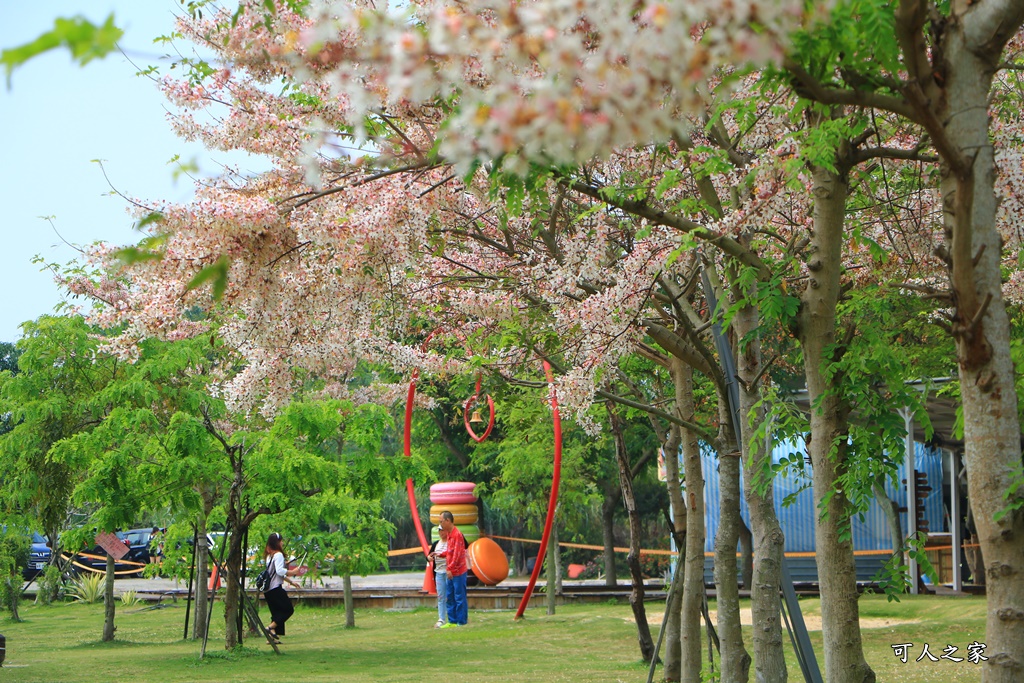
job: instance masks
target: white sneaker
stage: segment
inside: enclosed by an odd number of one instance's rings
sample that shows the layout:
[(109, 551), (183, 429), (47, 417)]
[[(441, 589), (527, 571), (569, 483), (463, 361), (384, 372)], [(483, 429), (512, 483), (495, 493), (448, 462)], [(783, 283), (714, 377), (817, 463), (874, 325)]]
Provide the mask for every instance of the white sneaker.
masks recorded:
[(441, 621), (443, 620), (439, 620), (435, 623), (434, 628), (437, 629), (442, 628), (445, 624), (447, 622)]

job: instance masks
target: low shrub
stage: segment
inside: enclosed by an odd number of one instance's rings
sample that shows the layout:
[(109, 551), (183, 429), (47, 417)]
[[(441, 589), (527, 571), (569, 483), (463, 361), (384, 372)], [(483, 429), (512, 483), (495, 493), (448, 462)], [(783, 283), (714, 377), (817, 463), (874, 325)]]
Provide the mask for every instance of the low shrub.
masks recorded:
[(104, 575), (97, 573), (88, 573), (73, 581), (68, 593), (75, 600), (89, 604), (100, 602), (103, 598), (103, 591)]
[(57, 566), (50, 563), (36, 579), (38, 587), (36, 598), (36, 604), (48, 605), (61, 599), (65, 587), (65, 583)]
[(671, 566), (671, 561), (669, 555), (656, 555), (640, 554), (640, 561), (641, 573), (646, 578), (660, 578), (665, 577), (669, 574)]
[(122, 605), (129, 607), (137, 605), (141, 600), (138, 596), (137, 591), (133, 590), (126, 590), (121, 593), (120, 598)]

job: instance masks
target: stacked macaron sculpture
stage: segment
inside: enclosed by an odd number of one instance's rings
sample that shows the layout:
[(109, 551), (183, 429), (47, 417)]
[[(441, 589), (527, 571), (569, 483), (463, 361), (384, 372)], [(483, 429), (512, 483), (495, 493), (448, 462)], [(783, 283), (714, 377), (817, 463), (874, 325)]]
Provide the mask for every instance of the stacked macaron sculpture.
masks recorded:
[(475, 483), (469, 482), (442, 482), (430, 486), (430, 498), (432, 505), (429, 512), (432, 525), (431, 538), (432, 542), (438, 540), (438, 526), (441, 513), (446, 510), (452, 513), (457, 528), (462, 532), (468, 545), (480, 538), (480, 532), (477, 524), (479, 513), (477, 503), (478, 499), (474, 492)]
[(494, 585), (507, 578), (509, 571), (508, 559), (498, 544), (488, 538), (482, 538), (477, 524), (479, 516), (478, 499), (474, 492), (475, 484), (471, 482), (443, 482), (430, 486), (430, 519), (432, 523), (432, 541), (438, 539), (437, 527), (442, 512), (447, 510), (452, 513), (456, 525), (465, 537), (468, 548), (469, 563), (471, 571), (484, 585)]

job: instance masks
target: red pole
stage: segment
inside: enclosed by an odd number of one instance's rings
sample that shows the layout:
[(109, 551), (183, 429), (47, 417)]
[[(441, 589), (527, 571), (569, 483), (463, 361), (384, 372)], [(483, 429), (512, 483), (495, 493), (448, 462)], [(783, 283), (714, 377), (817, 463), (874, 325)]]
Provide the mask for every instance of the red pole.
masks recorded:
[[(552, 385), (551, 392), (551, 403), (553, 411), (553, 419), (555, 443), (554, 448), (554, 462), (552, 484), (547, 514), (539, 551), (528, 585), (515, 616), (515, 620), (519, 620), (522, 616), (530, 599), (544, 561), (557, 503), (560, 480), (562, 441), (560, 417), (555, 389)], [(544, 371), (548, 383), (554, 385), (550, 366), (547, 361), (543, 361)], [(554, 586), (549, 586), (548, 590), (554, 590)]]
[[(411, 427), (413, 408), (413, 404), (416, 388), (416, 381), (418, 377), (418, 370), (414, 368), (408, 390), (404, 424), (404, 453), (405, 457), (411, 457)], [(413, 481), (410, 477), (406, 482), (406, 489), (411, 513), (420, 542), (425, 556), (429, 555), (429, 547), (418, 512), (414, 491)]]

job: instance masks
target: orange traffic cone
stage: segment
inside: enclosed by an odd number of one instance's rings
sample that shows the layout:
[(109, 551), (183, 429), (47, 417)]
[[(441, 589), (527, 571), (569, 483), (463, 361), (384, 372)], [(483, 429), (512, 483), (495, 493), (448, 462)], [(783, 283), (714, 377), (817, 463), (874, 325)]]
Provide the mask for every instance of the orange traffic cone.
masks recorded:
[(437, 595), (434, 573), (432, 563), (428, 563), (425, 572), (422, 590), (429, 595)]

